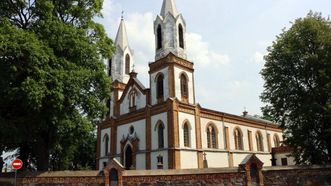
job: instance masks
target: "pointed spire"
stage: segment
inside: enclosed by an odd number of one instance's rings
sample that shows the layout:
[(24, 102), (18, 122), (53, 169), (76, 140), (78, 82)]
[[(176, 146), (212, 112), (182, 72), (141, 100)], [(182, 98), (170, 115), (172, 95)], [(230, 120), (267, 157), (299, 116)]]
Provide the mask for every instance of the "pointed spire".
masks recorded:
[(165, 17), (168, 12), (172, 14), (175, 18), (178, 14), (176, 7), (175, 2), (174, 0), (163, 0), (163, 3), (160, 15), (163, 17)]
[(123, 16), (123, 11), (122, 13), (121, 22), (118, 30), (115, 42), (116, 46), (118, 45), (123, 51), (128, 45), (128, 39), (127, 35), (126, 28)]

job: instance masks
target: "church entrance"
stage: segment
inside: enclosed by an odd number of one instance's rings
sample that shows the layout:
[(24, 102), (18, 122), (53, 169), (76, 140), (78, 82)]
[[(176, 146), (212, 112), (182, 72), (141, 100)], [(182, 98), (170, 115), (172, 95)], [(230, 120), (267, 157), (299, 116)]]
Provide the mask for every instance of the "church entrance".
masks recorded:
[(127, 170), (131, 170), (129, 169), (131, 168), (133, 164), (131, 163), (133, 163), (132, 158), (132, 149), (130, 145), (127, 145), (126, 149), (125, 150), (125, 167)]
[(118, 174), (117, 170), (113, 168), (113, 170), (112, 168), (109, 175), (110, 185), (111, 186), (118, 186)]

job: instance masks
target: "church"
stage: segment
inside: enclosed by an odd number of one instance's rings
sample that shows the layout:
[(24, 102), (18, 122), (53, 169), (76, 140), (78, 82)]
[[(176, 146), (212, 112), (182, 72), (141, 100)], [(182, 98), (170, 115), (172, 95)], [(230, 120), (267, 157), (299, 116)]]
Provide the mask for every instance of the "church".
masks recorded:
[(178, 12), (174, 0), (164, 0), (161, 11), (154, 21), (155, 47), (155, 61), (149, 64), (149, 88), (145, 87), (139, 80), (138, 74), (133, 70), (134, 56), (133, 51), (130, 47), (124, 19), (121, 20), (115, 41), (116, 51), (109, 61), (109, 75), (113, 82), (113, 89), (111, 98), (108, 102), (109, 114), (105, 120), (98, 125), (97, 136), (97, 169), (102, 170), (112, 158), (117, 161), (128, 170), (169, 169), (188, 169), (226, 167), (237, 167), (247, 155), (254, 154), (267, 166), (272, 166), (271, 149), (281, 145), (283, 130), (276, 124), (269, 121), (253, 117), (244, 112), (242, 116), (235, 115), (208, 109), (201, 106), (195, 98), (195, 78), (200, 78), (194, 76), (194, 65), (186, 54), (186, 23), (182, 14)]

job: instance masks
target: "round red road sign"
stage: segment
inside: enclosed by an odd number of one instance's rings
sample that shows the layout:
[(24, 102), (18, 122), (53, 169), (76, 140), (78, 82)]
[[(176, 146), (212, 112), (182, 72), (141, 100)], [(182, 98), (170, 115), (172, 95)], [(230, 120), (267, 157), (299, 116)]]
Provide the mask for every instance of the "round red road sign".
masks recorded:
[(18, 159), (15, 159), (12, 163), (12, 165), (13, 169), (17, 170), (22, 168), (23, 164), (22, 160)]

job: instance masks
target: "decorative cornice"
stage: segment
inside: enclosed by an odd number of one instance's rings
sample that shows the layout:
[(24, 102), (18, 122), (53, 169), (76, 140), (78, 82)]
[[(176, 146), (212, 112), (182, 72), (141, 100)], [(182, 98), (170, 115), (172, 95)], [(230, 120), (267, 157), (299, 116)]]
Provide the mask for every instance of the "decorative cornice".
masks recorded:
[(154, 62), (149, 64), (150, 69), (149, 73), (153, 73), (168, 66), (174, 65), (179, 67), (184, 68), (184, 69), (189, 71), (192, 72), (194, 71), (194, 67), (193, 69), (194, 64), (193, 63), (189, 61), (179, 57), (170, 52), (167, 56), (158, 60)]

